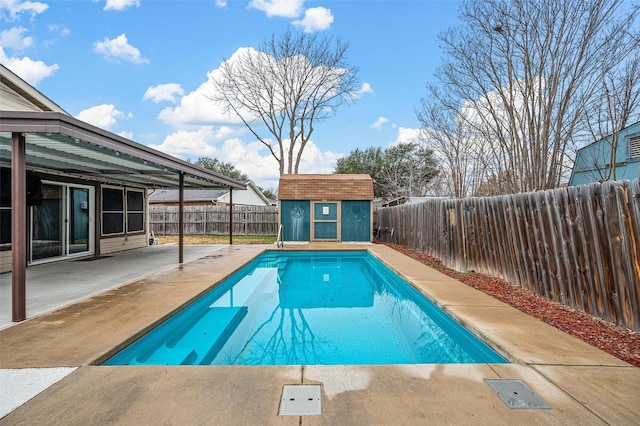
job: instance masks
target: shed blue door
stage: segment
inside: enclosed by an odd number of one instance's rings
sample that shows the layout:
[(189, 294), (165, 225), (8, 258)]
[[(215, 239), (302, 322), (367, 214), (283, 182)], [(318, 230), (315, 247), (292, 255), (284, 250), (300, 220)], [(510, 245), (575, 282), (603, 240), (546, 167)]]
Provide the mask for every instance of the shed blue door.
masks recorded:
[(342, 201), (341, 206), (341, 236), (342, 241), (351, 241), (356, 242), (367, 241), (371, 241), (371, 231), (370, 227), (371, 219), (371, 205), (370, 201)]
[(290, 200), (283, 200), (281, 203), (281, 223), (283, 227), (283, 241), (310, 241), (310, 201)]

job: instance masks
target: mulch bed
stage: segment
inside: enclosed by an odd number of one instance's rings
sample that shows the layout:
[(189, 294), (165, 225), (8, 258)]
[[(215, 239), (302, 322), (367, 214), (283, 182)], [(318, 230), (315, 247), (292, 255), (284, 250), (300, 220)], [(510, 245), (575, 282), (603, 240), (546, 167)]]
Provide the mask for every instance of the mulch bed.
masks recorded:
[(584, 312), (544, 298), (531, 291), (513, 286), (501, 279), (474, 272), (462, 273), (445, 268), (438, 259), (406, 249), (397, 245), (376, 241), (392, 248), (437, 270), (442, 273), (483, 292), (521, 311), (584, 341), (636, 367), (640, 367), (640, 333), (631, 330), (593, 316)]

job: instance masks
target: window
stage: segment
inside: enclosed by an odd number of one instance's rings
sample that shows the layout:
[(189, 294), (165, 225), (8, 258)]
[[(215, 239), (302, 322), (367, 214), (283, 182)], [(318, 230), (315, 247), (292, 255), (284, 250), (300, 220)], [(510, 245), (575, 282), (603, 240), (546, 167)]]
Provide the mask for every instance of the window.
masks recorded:
[(640, 135), (635, 135), (630, 137), (630, 154), (631, 158), (640, 158)]
[(118, 188), (106, 187), (102, 187), (102, 235), (122, 234), (126, 233), (140, 232), (144, 231), (144, 192), (140, 190)]
[(102, 235), (116, 234), (120, 234), (124, 233), (124, 190), (119, 188), (102, 187)]
[(138, 232), (144, 230), (144, 196), (142, 191), (128, 190), (126, 191), (127, 207), (127, 232)]
[(11, 171), (7, 168), (0, 168), (0, 244), (7, 244), (12, 242), (11, 234)]

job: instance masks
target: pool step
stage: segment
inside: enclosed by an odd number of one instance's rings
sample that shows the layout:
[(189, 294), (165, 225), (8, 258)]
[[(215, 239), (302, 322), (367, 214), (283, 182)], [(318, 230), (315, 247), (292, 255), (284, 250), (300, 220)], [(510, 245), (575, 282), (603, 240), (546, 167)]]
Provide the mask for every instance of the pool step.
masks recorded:
[(248, 312), (248, 308), (244, 306), (238, 307), (213, 307), (179, 338), (173, 337), (169, 343), (165, 344), (143, 357), (138, 357), (130, 362), (129, 365), (182, 365), (209, 364), (215, 357)]
[[(177, 348), (179, 347), (170, 348), (163, 346), (148, 358), (142, 362), (131, 362), (130, 365), (173, 365), (174, 362), (180, 365), (192, 365), (197, 358), (197, 353), (193, 349), (187, 348)], [(179, 360), (181, 362), (175, 362)]]

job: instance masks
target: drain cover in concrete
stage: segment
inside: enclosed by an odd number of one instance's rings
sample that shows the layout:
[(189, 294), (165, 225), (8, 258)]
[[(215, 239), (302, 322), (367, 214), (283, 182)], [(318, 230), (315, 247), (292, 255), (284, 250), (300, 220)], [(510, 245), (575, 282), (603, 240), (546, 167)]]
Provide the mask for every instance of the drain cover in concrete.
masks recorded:
[(520, 380), (484, 380), (503, 401), (510, 409), (550, 409), (553, 408), (540, 397), (530, 388), (526, 384)]
[(279, 415), (284, 416), (321, 415), (321, 385), (284, 385), (283, 389), (281, 402), (280, 406)]

